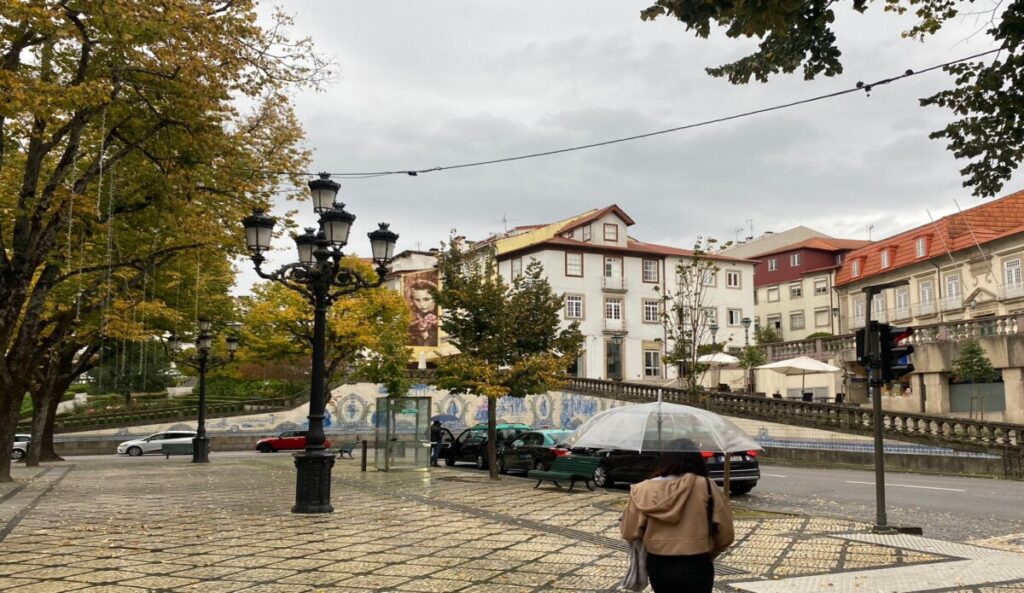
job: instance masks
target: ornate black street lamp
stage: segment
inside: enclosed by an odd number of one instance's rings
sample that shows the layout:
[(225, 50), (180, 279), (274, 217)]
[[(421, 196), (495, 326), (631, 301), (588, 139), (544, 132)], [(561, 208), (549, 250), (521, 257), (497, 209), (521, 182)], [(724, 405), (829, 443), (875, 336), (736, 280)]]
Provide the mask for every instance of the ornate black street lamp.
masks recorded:
[[(743, 317), (741, 321), (744, 331), (744, 348), (749, 350), (749, 328), (751, 324), (751, 318), (747, 317)], [(752, 368), (748, 369), (747, 370), (745, 379), (746, 387), (748, 393), (753, 391), (753, 387), (751, 379)]]
[(716, 337), (719, 327), (716, 323), (712, 323), (708, 326), (712, 336), (712, 351), (714, 351), (717, 343)]
[(269, 249), (276, 220), (259, 209), (243, 220), (247, 242), (257, 274), (261, 277), (280, 283), (304, 295), (314, 308), (314, 319), (309, 420), (305, 451), (294, 454), (297, 471), (296, 502), (292, 509), (294, 513), (333, 513), (330, 492), (331, 472), (336, 456), (325, 449), (323, 423), (326, 400), (326, 377), (325, 358), (326, 314), (333, 301), (342, 296), (381, 285), (399, 236), (388, 229), (388, 224), (380, 223), (379, 228), (369, 233), (373, 260), (377, 267), (377, 279), (368, 279), (343, 263), (342, 256), (355, 216), (344, 209), (344, 204), (334, 202), (340, 185), (330, 179), (329, 174), (321, 173), (319, 178), (309, 182), (314, 210), (319, 216), (319, 229), (307, 228), (304, 234), (294, 237), (298, 253), (298, 261), (283, 266), (273, 273), (267, 273), (260, 269), (265, 260), (262, 254)]
[(210, 356), (210, 351), (212, 347), (211, 322), (202, 318), (198, 322), (199, 332), (195, 340), (196, 354), (190, 357), (180, 357), (181, 341), (175, 334), (171, 334), (167, 340), (172, 359), (177, 364), (181, 364), (197, 370), (199, 375), (199, 395), (197, 429), (197, 433), (193, 440), (193, 463), (208, 463), (209, 441), (206, 435), (205, 421), (206, 407), (206, 372), (225, 365), (233, 360), (238, 347), (238, 338), (232, 335), (226, 338), (229, 357), (225, 359)]

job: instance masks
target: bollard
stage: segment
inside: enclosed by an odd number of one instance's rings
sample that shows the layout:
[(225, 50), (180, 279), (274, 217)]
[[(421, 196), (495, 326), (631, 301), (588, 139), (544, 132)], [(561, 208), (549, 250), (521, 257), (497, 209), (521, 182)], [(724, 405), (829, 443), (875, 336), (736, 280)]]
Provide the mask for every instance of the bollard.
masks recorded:
[(361, 471), (364, 472), (366, 471), (367, 463), (367, 440), (362, 440), (361, 443), (362, 447), (361, 466)]

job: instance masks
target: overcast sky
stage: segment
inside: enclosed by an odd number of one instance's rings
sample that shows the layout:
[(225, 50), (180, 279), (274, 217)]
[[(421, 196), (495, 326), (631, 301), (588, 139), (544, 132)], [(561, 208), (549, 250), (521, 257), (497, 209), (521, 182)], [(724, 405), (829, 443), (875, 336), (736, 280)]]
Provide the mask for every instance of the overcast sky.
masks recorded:
[[(556, 2), (421, 0), (388, 3), (348, 0), (289, 0), (284, 9), (295, 18), (295, 34), (311, 36), (320, 52), (332, 56), (340, 66), (338, 80), (326, 92), (297, 94), (295, 101), (316, 171), (347, 172), (426, 168), (537, 152), (658, 130), (823, 94), (990, 49), (990, 39), (983, 34), (967, 38), (981, 25), (961, 20), (924, 44), (899, 37), (912, 20), (883, 14), (876, 3), (865, 16), (841, 6), (836, 27), (846, 73), (809, 82), (798, 73), (740, 87), (708, 76), (703, 69), (743, 57), (756, 41), (693, 37), (677, 20), (640, 21), (638, 12), (650, 2), (627, 0), (563, 0)], [(636, 220), (629, 233), (639, 240), (689, 247), (699, 234), (728, 240), (782, 230), (801, 224), (844, 238), (880, 238), (923, 223), (955, 211), (954, 198), (964, 209), (981, 203), (961, 186), (960, 164), (928, 133), (944, 126), (951, 116), (942, 109), (919, 107), (918, 100), (950, 85), (950, 76), (937, 71), (859, 94), (694, 130), (570, 154), (447, 172), (343, 181), (340, 198), (357, 217), (350, 249), (368, 254), (367, 233), (385, 220), (401, 235), (398, 250), (435, 247), (454, 229), (471, 238), (483, 238), (508, 226), (548, 222), (615, 202)], [(243, 262), (239, 288), (243, 293), (252, 281), (251, 264)], [(1002, 193), (1021, 189), (1020, 175)], [(299, 222), (311, 224), (314, 216), (304, 213)]]

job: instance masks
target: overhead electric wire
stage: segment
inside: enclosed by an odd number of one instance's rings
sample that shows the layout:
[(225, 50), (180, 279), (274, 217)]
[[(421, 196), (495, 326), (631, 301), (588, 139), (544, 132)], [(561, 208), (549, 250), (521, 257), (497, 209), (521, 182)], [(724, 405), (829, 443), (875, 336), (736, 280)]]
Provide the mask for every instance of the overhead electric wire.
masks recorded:
[[(395, 175), (416, 176), (420, 174), (476, 167), (550, 156), (633, 141), (707, 126), (830, 99), (861, 91), (869, 93), (876, 87), (940, 69), (1002, 51), (1002, 47), (935, 65), (917, 71), (908, 69), (903, 74), (868, 83), (859, 82), (853, 87), (817, 96), (740, 113), (655, 131), (570, 147), (494, 159), (421, 169), (342, 173), (326, 173), (331, 177), (346, 179), (364, 179)], [(272, 175), (303, 175), (312, 176), (315, 174), (280, 171), (263, 171)]]

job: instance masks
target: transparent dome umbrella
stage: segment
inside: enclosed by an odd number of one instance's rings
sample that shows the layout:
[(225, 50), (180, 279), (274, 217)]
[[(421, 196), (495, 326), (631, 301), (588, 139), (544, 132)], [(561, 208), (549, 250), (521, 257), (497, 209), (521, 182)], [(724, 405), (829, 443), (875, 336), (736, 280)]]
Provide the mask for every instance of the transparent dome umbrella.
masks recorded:
[(579, 427), (566, 442), (571, 447), (602, 449), (613, 449), (642, 452), (667, 451), (679, 451), (728, 453), (761, 449), (760, 445), (727, 418), (706, 410), (690, 406), (661, 402), (653, 402), (612, 408), (596, 415)]

